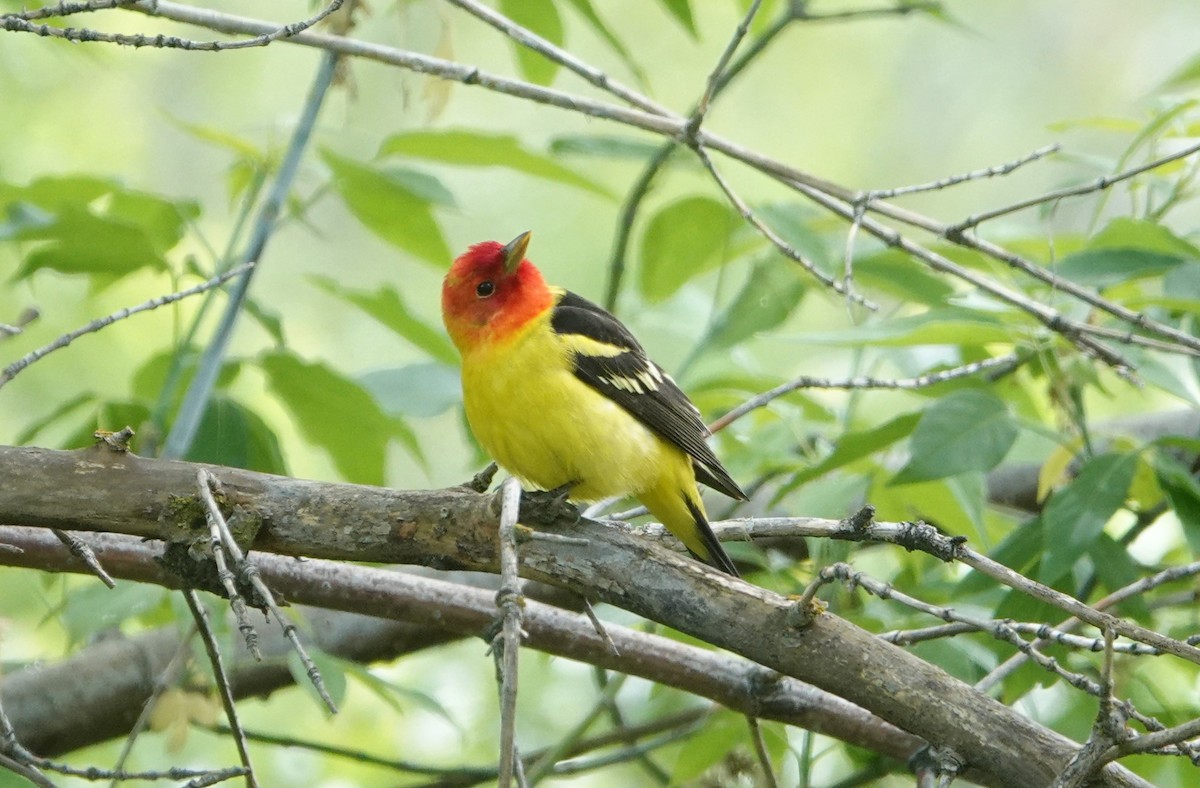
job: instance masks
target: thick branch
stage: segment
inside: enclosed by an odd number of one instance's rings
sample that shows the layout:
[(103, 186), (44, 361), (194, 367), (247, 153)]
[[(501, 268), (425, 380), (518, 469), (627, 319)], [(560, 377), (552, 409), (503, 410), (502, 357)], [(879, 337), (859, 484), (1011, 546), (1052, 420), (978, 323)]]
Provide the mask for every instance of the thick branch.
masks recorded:
[[(800, 609), (786, 597), (725, 576), (619, 529), (583, 520), (557, 529), (587, 542), (569, 545), (532, 540), (523, 545), (523, 566), (528, 576), (563, 585), (588, 598), (611, 603), (838, 695), (923, 738), (966, 755), (980, 783), (1046, 785), (1070, 759), (1077, 746), (933, 667), (837, 617)], [(494, 498), (462, 489), (406, 492), (361, 486), (301, 481), (228, 468), (212, 467), (224, 490), (231, 527), (256, 528), (255, 551), (495, 571), (496, 553)], [(195, 464), (147, 459), (97, 448), (75, 452), (0, 448), (0, 477), (6, 481), (0, 504), (0, 521), (74, 530), (101, 530), (155, 538), (188, 538), (202, 517), (192, 496)], [(1143, 785), (1128, 771), (1111, 764), (1100, 777), (1104, 785)], [(301, 588), (280, 588), (295, 599)], [(335, 606), (334, 600), (311, 599), (313, 603)], [(377, 588), (361, 589), (368, 599)], [(320, 594), (322, 582), (307, 590)]]
[[(554, 599), (554, 588), (527, 583), (523, 645), (635, 675), (712, 699), (731, 708), (810, 729), (903, 760), (921, 745), (920, 741), (839, 698), (741, 659), (611, 624), (605, 626), (621, 645), (615, 654), (582, 616), (537, 599)], [(360, 661), (382, 660), (486, 631), (495, 616), (494, 575), (475, 575), (448, 580), (315, 560), (302, 563), (261, 553), (252, 557), (266, 582), (297, 602), (319, 601), (326, 607), (348, 611), (337, 615), (311, 609), (307, 615), (318, 646), (328, 653)], [(175, 630), (165, 630), (125, 640), (102, 642), (55, 665), (15, 673), (0, 683), (0, 696), (12, 711), (19, 740), (40, 755), (54, 755), (120, 734), (127, 729), (177, 644)], [(169, 585), (178, 582), (155, 561), (160, 548), (132, 537), (107, 534), (91, 537), (105, 561), (120, 578)], [(79, 566), (45, 529), (0, 526), (0, 539), (23, 549), (21, 554), (6, 554), (1, 562), (60, 571), (80, 571)], [(232, 685), (236, 696), (261, 695), (292, 682), (292, 675), (283, 660), (254, 661), (243, 650), (231, 664)], [(261, 646), (268, 656), (286, 654), (289, 645), (276, 629), (266, 628)], [(578, 601), (560, 591), (561, 601)], [(361, 613), (400, 619), (387, 621)]]

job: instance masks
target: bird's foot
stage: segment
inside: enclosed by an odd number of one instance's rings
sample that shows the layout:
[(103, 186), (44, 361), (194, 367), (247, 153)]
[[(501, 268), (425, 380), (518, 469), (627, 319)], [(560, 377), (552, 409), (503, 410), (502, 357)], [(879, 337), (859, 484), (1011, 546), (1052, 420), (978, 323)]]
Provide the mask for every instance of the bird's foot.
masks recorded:
[(472, 479), (458, 486), (472, 490), (481, 494), (487, 492), (498, 470), (498, 466), (495, 462), (491, 462), (487, 467), (472, 477)]
[(522, 491), (520, 518), (522, 522), (538, 525), (553, 525), (565, 520), (571, 523), (578, 521), (580, 517), (579, 509), (568, 500), (571, 490), (578, 485), (579, 481), (573, 481), (548, 491)]

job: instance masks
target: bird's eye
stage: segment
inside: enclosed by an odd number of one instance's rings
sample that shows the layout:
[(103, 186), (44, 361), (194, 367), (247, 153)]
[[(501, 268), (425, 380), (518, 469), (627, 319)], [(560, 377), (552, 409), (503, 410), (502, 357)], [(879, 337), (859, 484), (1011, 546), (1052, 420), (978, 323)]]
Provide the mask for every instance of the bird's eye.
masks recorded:
[(495, 289), (494, 283), (490, 280), (485, 280), (477, 285), (476, 290), (477, 295), (481, 298), (485, 298), (490, 296), (494, 293)]

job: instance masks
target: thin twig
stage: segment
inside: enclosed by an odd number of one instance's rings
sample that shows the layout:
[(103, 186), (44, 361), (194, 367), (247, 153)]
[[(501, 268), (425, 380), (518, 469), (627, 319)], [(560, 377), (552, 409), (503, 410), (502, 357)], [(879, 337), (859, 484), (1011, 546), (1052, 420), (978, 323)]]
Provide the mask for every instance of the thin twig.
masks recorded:
[(23, 370), (50, 353), (67, 346), (73, 341), (84, 335), (98, 331), (114, 323), (139, 313), (152, 310), (188, 297), (205, 292), (219, 286), (230, 279), (253, 268), (254, 262), (248, 262), (236, 268), (216, 276), (196, 286), (174, 293), (152, 299), (136, 306), (122, 309), (106, 317), (95, 320), (80, 328), (59, 337), (48, 345), (33, 351), (4, 368), (0, 373), (0, 387), (4, 386)]
[(596, 632), (606, 644), (613, 655), (619, 657), (620, 653), (608, 632), (601, 621), (596, 614), (592, 604), (588, 599), (582, 598), (584, 611)]
[[(585, 97), (497, 76), (472, 66), (338, 36), (308, 32), (288, 38), (287, 42), (376, 61), (564, 109), (614, 121), (675, 139), (686, 131), (687, 119), (678, 115), (662, 115), (592, 100)], [(1060, 333), (1086, 353), (1124, 373), (1129, 366), (1121, 356), (1089, 336), (1090, 324), (1068, 320), (1061, 314), (967, 270), (904, 237), (896, 231), (864, 218), (863, 228), (881, 240), (912, 255), (938, 270), (970, 283), (1031, 314), (1056, 333)], [(785, 164), (701, 129), (696, 135), (696, 142), (710, 150), (717, 150), (783, 182), (833, 212), (853, 221), (859, 193)], [(1200, 339), (1109, 301), (998, 246), (965, 233), (949, 240), (976, 249), (1147, 332), (1162, 336), (1193, 350), (1200, 350)], [(267, 22), (185, 6), (165, 0), (142, 0), (129, 8), (146, 13), (222, 31), (262, 35), (278, 28)], [(947, 226), (887, 202), (873, 202), (870, 211), (943, 236)], [(610, 278), (608, 301), (617, 290)], [(887, 13), (898, 13), (900, 8), (883, 10)]]
[[(292, 37), (320, 22), (339, 9), (345, 0), (331, 0), (330, 4), (315, 15), (305, 20), (277, 27), (273, 30), (243, 41), (201, 41), (181, 38), (177, 36), (111, 34), (88, 28), (61, 28), (45, 24), (35, 24), (29, 21), (21, 13), (0, 15), (0, 28), (12, 32), (25, 32), (40, 36), (81, 43), (90, 42), (114, 44), (138, 48), (145, 47), (215, 52), (267, 46), (272, 43)], [(100, 7), (107, 8), (129, 6), (133, 2), (116, 2)], [(79, 8), (73, 3), (72, 13), (95, 9)], [(51, 14), (29, 18), (42, 18)]]
[(216, 638), (209, 623), (207, 611), (194, 589), (184, 589), (183, 594), (209, 658), (214, 681), (218, 690), (241, 763), (244, 768), (247, 788), (257, 788), (258, 784), (248, 750), (246, 739), (237, 712), (236, 703)]
[(515, 536), (520, 504), (520, 486), (515, 478), (509, 477), (500, 486), (499, 557), (501, 583), (496, 595), (496, 603), (502, 617), (500, 629), (491, 644), (499, 686), (501, 726), (500, 741), (500, 759), (498, 785), (502, 788), (508, 788), (515, 777), (519, 786), (524, 784), (523, 770), (515, 739), (516, 707), (518, 684), (519, 650), (522, 632), (523, 604), (519, 575), (519, 562)]
[(198, 475), (207, 514), (215, 524), (223, 546), (238, 569), (238, 579), (254, 588), (262, 602), (272, 614), (300, 660), (310, 681), (330, 713), (335, 715), (338, 710), (336, 704), (328, 692), (318, 668), (299, 639), (297, 628), (280, 609), (272, 593), (263, 581), (256, 566), (248, 560), (234, 538), (224, 517), (221, 513), (213, 496), (214, 487), (219, 489), (219, 480), (202, 467)]
[(100, 563), (93, 550), (83, 541), (69, 532), (58, 529), (51, 529), (55, 536), (66, 546), (73, 555), (86, 565), (91, 572), (95, 575), (109, 588), (115, 588), (115, 582)]
[(1006, 374), (1021, 364), (1024, 359), (1017, 352), (911, 378), (895, 379), (886, 379), (863, 377), (837, 379), (802, 376), (748, 399), (741, 405), (731, 410), (710, 424), (708, 429), (715, 433), (753, 410), (763, 407), (779, 397), (797, 390), (806, 388), (859, 390), (866, 389), (910, 390), (924, 388), (957, 379), (987, 372), (997, 376)]
[(708, 111), (713, 99), (721, 88), (723, 75), (732, 57), (749, 31), (751, 25), (761, 6), (762, 0), (753, 0), (748, 8), (707, 79), (705, 89), (690, 119), (689, 128), (694, 131), (699, 129)]
[[(1166, 583), (1200, 574), (1200, 561), (1173, 567), (1137, 581), (1115, 591), (1092, 605), (1097, 611), (1104, 611), (1127, 599), (1144, 593)], [(973, 686), (981, 692), (986, 692), (1003, 681), (1023, 664), (1026, 659), (1021, 655), (1014, 655), (988, 673)], [(1072, 617), (1055, 624), (1055, 630), (1066, 632), (1076, 628), (1083, 623), (1080, 619)], [(1034, 645), (1044, 645), (1039, 642)]]
[[(139, 715), (127, 734), (111, 771), (115, 773), (123, 773), (125, 765), (138, 738), (148, 725), (155, 705), (164, 692), (175, 684), (179, 673), (191, 649), (192, 639), (196, 632), (194, 624), (188, 633), (179, 639), (179, 643), (163, 671), (155, 679), (150, 694), (142, 705)], [(122, 780), (114, 776), (111, 779), (113, 788)]]
[(933, 182), (886, 189), (873, 189), (863, 193), (859, 201), (865, 206), (875, 201), (889, 199), (899, 196), (938, 190), (954, 186), (965, 182), (1007, 175), (1021, 167), (1057, 152), (1061, 149), (1061, 144), (1055, 143), (1037, 149), (1013, 161), (947, 177)]
[(239, 630), (242, 634), (246, 646), (256, 661), (262, 661), (262, 654), (258, 642), (258, 634), (248, 618), (248, 609), (244, 598), (237, 587), (235, 574), (231, 571), (225, 558), (226, 540), (223, 535), (221, 526), (226, 522), (215, 500), (209, 480), (211, 476), (207, 470), (202, 469), (197, 472), (197, 482), (200, 499), (205, 507), (206, 519), (210, 534), (209, 538), (210, 548), (216, 567), (218, 578), (225, 590)]
[[(238, 318), (243, 309), (255, 269), (251, 269), (238, 279), (232, 290), (218, 326), (206, 346), (165, 441), (162, 453), (163, 458), (180, 458), (186, 455), (198, 429), (217, 379)], [(327, 51), (317, 72), (280, 168), (256, 217), (253, 235), (242, 255), (244, 261), (262, 261), (269, 240), (276, 227), (278, 217), (289, 193), (328, 90), (333, 83), (339, 57), (336, 53)], [(162, 8), (156, 0), (153, 7), (155, 14)]]
[(1061, 189), (1014, 203), (1010, 205), (973, 215), (956, 224), (949, 226), (945, 231), (947, 237), (959, 236), (967, 230), (975, 228), (981, 223), (1035, 206), (1072, 197), (1085, 195), (1107, 189), (1114, 185), (1178, 160), (1186, 158), (1200, 151), (1200, 143), (1196, 143), (1172, 153), (1109, 176), (1103, 176), (1083, 185)]
[(110, 9), (131, 4), (137, 0), (89, 0), (85, 2), (69, 2), (69, 0), (64, 0), (54, 5), (21, 12), (12, 12), (5, 15), (20, 18), (28, 21), (47, 18), (59, 18), (82, 13), (90, 13), (96, 11)]
[(861, 305), (873, 311), (878, 309), (877, 305), (863, 296), (852, 291), (844, 281), (838, 281), (821, 270), (816, 264), (783, 238), (757, 216), (749, 206), (735, 191), (715, 166), (703, 147), (696, 145), (693, 149), (697, 156), (742, 218), (750, 224), (782, 253), (800, 266), (810, 275), (826, 286), (853, 302)]
[(673, 114), (670, 110), (636, 91), (613, 79), (604, 72), (584, 62), (570, 52), (563, 49), (503, 15), (473, 0), (447, 0), (453, 4), (513, 39), (517, 43), (538, 53), (573, 72), (594, 86), (606, 91), (647, 112), (660, 115), (669, 116)]
[(763, 775), (763, 784), (770, 788), (777, 788), (778, 784), (767, 748), (763, 737), (763, 733), (758, 718), (748, 714), (746, 718), (749, 728), (750, 737), (756, 757)]

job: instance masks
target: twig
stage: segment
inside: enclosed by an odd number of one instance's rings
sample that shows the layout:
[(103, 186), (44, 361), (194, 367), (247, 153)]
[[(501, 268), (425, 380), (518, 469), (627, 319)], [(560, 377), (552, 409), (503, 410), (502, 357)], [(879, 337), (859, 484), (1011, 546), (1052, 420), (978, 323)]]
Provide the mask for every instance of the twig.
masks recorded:
[(1021, 167), (1057, 152), (1061, 149), (1061, 144), (1055, 143), (1037, 149), (1013, 161), (965, 173), (961, 173), (928, 183), (885, 189), (874, 189), (863, 193), (858, 201), (865, 207), (876, 201), (889, 199), (899, 196), (943, 189), (970, 181), (1007, 175)]
[(594, 86), (606, 91), (647, 112), (665, 116), (674, 114), (668, 109), (613, 79), (602, 71), (584, 62), (572, 54), (501, 14), (473, 0), (447, 0), (452, 4), (490, 25), (515, 41), (573, 72)]
[(749, 728), (750, 737), (756, 757), (763, 775), (763, 784), (770, 788), (777, 788), (778, 784), (771, 761), (770, 756), (767, 750), (758, 718), (748, 714), (746, 718)]
[[(1061, 609), (1102, 630), (1110, 625), (1120, 636), (1152, 646), (1166, 653), (1200, 665), (1200, 649), (1128, 621), (1103, 613), (1064, 593), (1030, 579), (966, 546), (966, 538), (943, 535), (928, 524), (919, 522), (881, 523), (873, 521), (874, 508), (869, 506), (849, 518), (839, 521), (817, 518), (759, 518), (715, 522), (710, 525), (719, 539), (743, 541), (771, 536), (807, 536), (894, 544), (910, 550), (920, 550), (947, 562), (957, 560), (1002, 584)], [(637, 530), (641, 536), (666, 540), (669, 534), (661, 526), (652, 524)]]
[[(564, 109), (618, 122), (675, 139), (685, 131), (687, 120), (679, 115), (662, 115), (595, 101), (580, 96), (493, 75), (475, 67), (343, 37), (304, 32), (285, 40), (291, 43), (372, 60)], [(1120, 355), (1087, 337), (1089, 325), (1067, 320), (1060, 314), (1029, 299), (1013, 297), (1014, 293), (991, 282), (908, 240), (895, 231), (864, 219), (864, 230), (941, 271), (973, 284), (1033, 315), (1055, 332), (1063, 334), (1082, 350), (1124, 373), (1129, 367)], [(696, 133), (696, 143), (727, 155), (777, 179), (835, 213), (853, 221), (855, 214), (854, 204), (861, 194), (777, 161), (703, 130)], [(1162, 336), (1194, 350), (1200, 350), (1200, 339), (1109, 301), (998, 246), (965, 233), (950, 240), (986, 254), (1145, 331)], [(223, 31), (262, 35), (278, 28), (263, 21), (185, 6), (165, 0), (140, 0), (132, 10)], [(939, 235), (945, 234), (946, 225), (885, 202), (873, 202), (870, 211)], [(605, 302), (610, 304), (619, 289), (615, 267)], [(912, 5), (880, 12), (895, 13), (922, 6)], [(659, 152), (663, 161), (670, 152), (666, 147)], [(647, 187), (654, 174), (647, 170)]]
[(184, 589), (183, 594), (209, 658), (213, 678), (218, 690), (241, 763), (245, 771), (246, 784), (248, 788), (257, 788), (258, 784), (250, 758), (245, 735), (241, 727), (233, 694), (216, 639), (208, 619), (208, 613), (194, 589)]
[(523, 769), (515, 739), (516, 707), (518, 688), (519, 650), (522, 633), (523, 599), (520, 588), (519, 567), (515, 534), (520, 505), (520, 486), (515, 478), (509, 477), (500, 486), (499, 555), (501, 584), (496, 594), (496, 604), (502, 614), (501, 625), (491, 644), (499, 687), (501, 724), (498, 786), (508, 788), (515, 778), (519, 786), (525, 784)]
[(1192, 155), (1200, 151), (1200, 143), (1196, 143), (1172, 153), (1110, 176), (1103, 176), (1083, 185), (1056, 190), (1042, 195), (1017, 202), (1010, 205), (973, 215), (956, 224), (946, 227), (945, 232), (946, 237), (956, 237), (984, 222), (1012, 213), (1042, 204), (1076, 196), (1080, 196), (1107, 189), (1116, 184), (1157, 168)]
[(71, 2), (64, 0), (57, 4), (27, 11), (10, 13), (5, 15), (19, 18), (27, 21), (46, 18), (59, 18), (81, 13), (88, 13), (96, 11), (110, 9), (131, 4), (137, 0), (89, 0), (85, 2)]
[(95, 575), (109, 588), (115, 588), (115, 582), (100, 563), (93, 550), (83, 541), (69, 532), (58, 529), (51, 529), (55, 536), (66, 546), (73, 555), (86, 565), (91, 572)]
[(205, 504), (210, 523), (215, 522), (222, 545), (238, 568), (239, 581), (251, 585), (272, 614), (300, 660), (312, 685), (331, 714), (337, 714), (337, 707), (327, 690), (318, 668), (299, 639), (295, 625), (283, 613), (278, 606), (272, 593), (260, 577), (257, 567), (247, 559), (241, 548), (234, 539), (224, 518), (216, 504), (212, 490), (219, 487), (219, 480), (205, 469), (198, 471), (198, 480), (201, 486), (201, 496)]
[(226, 592), (239, 630), (242, 634), (246, 646), (256, 661), (262, 661), (262, 655), (258, 642), (258, 635), (253, 625), (249, 622), (247, 605), (236, 584), (236, 576), (229, 568), (225, 556), (225, 546), (227, 542), (222, 532), (222, 526), (226, 522), (214, 498), (210, 483), (211, 476), (207, 470), (201, 469), (197, 474), (197, 481), (199, 496), (205, 507), (206, 519), (210, 534), (209, 540), (211, 552), (216, 565), (218, 578)]
[(584, 611), (596, 632), (606, 644), (613, 655), (619, 657), (620, 653), (617, 647), (601, 621), (596, 614), (591, 602), (587, 598), (582, 598)]
[(0, 751), (0, 767), (8, 770), (27, 780), (39, 788), (56, 788), (55, 784), (47, 778), (39, 770), (32, 766), (21, 762)]
[(553, 772), (554, 768), (565, 755), (577, 746), (591, 726), (595, 723), (614, 700), (627, 678), (627, 674), (622, 674), (606, 686), (601, 696), (584, 717), (567, 731), (556, 744), (548, 748), (542, 756), (530, 766), (526, 779), (530, 785), (536, 785), (547, 775)]
[(873, 311), (878, 309), (877, 305), (863, 296), (852, 291), (844, 281), (838, 281), (821, 270), (817, 265), (779, 235), (768, 225), (760, 219), (732, 188), (723, 175), (719, 172), (703, 147), (696, 145), (693, 150), (739, 214), (782, 253), (801, 267), (820, 282), (851, 301), (859, 304)]
[(753, 397), (716, 420), (709, 425), (710, 432), (715, 433), (753, 410), (763, 407), (779, 397), (797, 390), (807, 388), (840, 389), (889, 389), (908, 390), (924, 388), (957, 379), (987, 372), (998, 376), (1009, 373), (1025, 360), (1018, 352), (1005, 355), (911, 378), (897, 379), (883, 379), (868, 377), (837, 379), (802, 376)]
[(114, 323), (144, 311), (148, 311), (215, 288), (232, 278), (253, 268), (254, 263), (250, 262), (216, 276), (196, 286), (174, 293), (152, 299), (136, 306), (119, 310), (106, 317), (95, 320), (76, 330), (63, 335), (44, 347), (35, 350), (4, 368), (0, 373), (0, 387), (4, 386), (23, 370), (50, 353), (66, 346), (83, 335), (96, 332)]
[[(1066, 647), (1096, 653), (1104, 651), (1106, 647), (1105, 638), (1091, 638), (1070, 634), (1045, 624), (1029, 622), (999, 621), (988, 621), (985, 629), (964, 620), (950, 624), (913, 630), (895, 630), (878, 634), (880, 638), (896, 645), (908, 645), (973, 632), (988, 631), (998, 623), (1002, 623), (1015, 632), (1038, 637), (1033, 643), (1036, 648), (1053, 642)], [(1156, 656), (1164, 653), (1157, 648), (1136, 642), (1114, 643), (1110, 646), (1114, 652), (1138, 656)]]
[(22, 333), (25, 327), (30, 323), (40, 317), (40, 312), (35, 308), (30, 307), (25, 309), (18, 317), (16, 321), (10, 324), (4, 323), (0, 323), (0, 341), (16, 336)]
[[(1098, 611), (1104, 611), (1127, 599), (1144, 593), (1166, 583), (1200, 574), (1200, 561), (1173, 567), (1137, 581), (1115, 591), (1091, 606)], [(974, 685), (980, 692), (986, 692), (1004, 680), (1024, 663), (1024, 656), (1014, 655), (991, 671)], [(1077, 627), (1083, 622), (1073, 616), (1058, 623), (1054, 629), (1061, 631), (1069, 631)]]
[(694, 131), (699, 129), (714, 97), (720, 89), (722, 77), (730, 61), (746, 35), (761, 6), (761, 0), (753, 0), (716, 63), (707, 80), (705, 89), (693, 113), (689, 123), (689, 136), (694, 138)]
[[(154, 706), (165, 691), (174, 684), (191, 648), (192, 639), (196, 632), (194, 624), (189, 633), (180, 638), (179, 643), (163, 671), (156, 677), (149, 696), (145, 700), (137, 717), (123, 743), (112, 770), (115, 774), (124, 772), (124, 766), (132, 752), (135, 742), (148, 725)], [(111, 780), (114, 788), (122, 779), (115, 776)]]
[(1122, 741), (1132, 736), (1126, 725), (1126, 717), (1119, 704), (1114, 703), (1112, 695), (1112, 673), (1113, 653), (1111, 645), (1115, 635), (1111, 629), (1105, 629), (1105, 641), (1110, 646), (1106, 649), (1100, 684), (1102, 690), (1096, 721), (1088, 738), (1083, 747), (1076, 751), (1061, 773), (1057, 775), (1050, 788), (1079, 788), (1089, 782), (1096, 772), (1104, 763), (1103, 757), (1111, 743)]
[[(231, 292), (224, 312), (213, 336), (206, 346), (164, 444), (162, 456), (166, 458), (179, 458), (185, 456), (193, 441), (215, 384), (237, 320), (243, 308), (255, 268), (249, 269), (237, 282)], [(277, 219), (290, 190), (328, 90), (333, 83), (339, 57), (336, 53), (327, 51), (319, 68), (279, 170), (256, 218), (253, 235), (242, 256), (243, 261), (261, 261)], [(161, 10), (162, 4), (156, 1), (152, 7), (155, 14)]]
[[(401, 772), (436, 777), (447, 783), (460, 785), (492, 781), (497, 779), (497, 767), (440, 767), (372, 755), (359, 750), (331, 745), (325, 742), (246, 731), (247, 740), (293, 748), (300, 748)], [(714, 707), (701, 707), (653, 720), (644, 724), (606, 732), (580, 741), (567, 752), (570, 756), (609, 746), (615, 743), (633, 741), (664, 732), (683, 730), (691, 732), (694, 726), (702, 723)], [(543, 748), (521, 756), (528, 767), (547, 754), (551, 748)], [(226, 725), (203, 726), (217, 733), (227, 734), (231, 731)], [(557, 775), (562, 765), (561, 761), (552, 771)]]
[[(316, 24), (340, 8), (345, 0), (331, 0), (328, 6), (309, 19), (277, 27), (271, 31), (243, 41), (201, 41), (159, 34), (150, 36), (139, 34), (131, 35), (106, 33), (88, 28), (61, 28), (45, 24), (35, 24), (29, 21), (20, 13), (0, 15), (0, 28), (12, 32), (25, 32), (44, 37), (55, 38), (75, 42), (92, 42), (116, 44), (125, 46), (179, 49), (189, 51), (203, 51), (214, 52), (266, 46), (274, 42), (292, 37)], [(114, 2), (100, 7), (109, 8), (132, 5), (132, 2)], [(97, 9), (79, 8), (77, 4), (72, 4), (72, 13)], [(45, 14), (34, 18), (41, 18), (52, 14)]]

